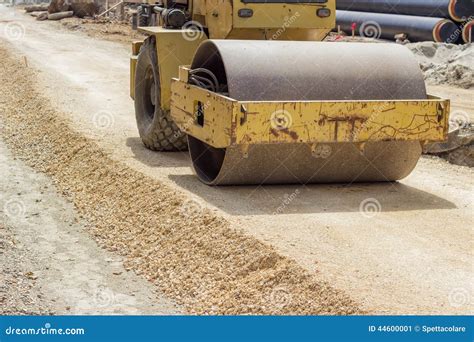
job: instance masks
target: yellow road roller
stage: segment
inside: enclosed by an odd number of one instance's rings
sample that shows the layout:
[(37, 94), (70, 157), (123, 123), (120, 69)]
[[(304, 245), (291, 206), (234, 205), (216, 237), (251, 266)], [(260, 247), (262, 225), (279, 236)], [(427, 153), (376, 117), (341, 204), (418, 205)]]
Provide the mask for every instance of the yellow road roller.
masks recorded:
[(368, 182), (401, 180), (412, 171), (420, 157), (424, 144), (446, 140), (450, 102), (427, 94), (423, 77), (416, 60), (407, 48), (393, 43), (322, 42), (335, 25), (335, 0), (187, 0), (171, 1), (153, 7), (159, 18), (159, 26), (138, 28), (148, 36), (144, 41), (133, 41), (131, 63), (131, 95), (134, 100), (139, 134), (145, 146), (155, 151), (176, 151), (188, 149), (194, 171), (200, 180), (209, 185)]

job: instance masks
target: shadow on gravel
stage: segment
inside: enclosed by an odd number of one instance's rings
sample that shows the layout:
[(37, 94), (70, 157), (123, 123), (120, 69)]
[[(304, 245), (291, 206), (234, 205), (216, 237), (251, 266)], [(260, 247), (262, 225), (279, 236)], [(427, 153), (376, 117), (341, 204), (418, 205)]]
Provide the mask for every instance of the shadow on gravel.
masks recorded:
[(200, 183), (196, 176), (189, 175), (169, 175), (175, 183), (200, 197), (229, 214), (236, 215), (255, 215), (321, 213), (358, 212), (365, 201), (379, 202), (382, 212), (443, 209), (453, 209), (457, 208), (454, 203), (424, 191), (397, 182), (389, 183), (359, 183), (349, 185), (345, 184), (277, 185), (253, 186), (230, 186), (212, 187), (213, 191), (209, 191), (209, 186)]
[(130, 148), (134, 155), (134, 158), (146, 165), (152, 167), (190, 167), (190, 160), (187, 151), (183, 152), (160, 152), (152, 151), (146, 148), (139, 137), (129, 137), (126, 141), (126, 145)]

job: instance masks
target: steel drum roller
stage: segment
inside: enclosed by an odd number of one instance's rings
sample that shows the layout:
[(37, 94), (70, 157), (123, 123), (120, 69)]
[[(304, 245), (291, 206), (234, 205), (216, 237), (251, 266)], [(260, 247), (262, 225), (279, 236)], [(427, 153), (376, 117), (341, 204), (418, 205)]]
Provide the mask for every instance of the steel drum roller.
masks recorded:
[[(277, 41), (209, 40), (201, 44), (194, 57), (191, 68), (205, 68), (213, 72), (221, 84), (227, 85), (228, 97), (244, 101), (355, 100), (427, 99), (427, 94), (423, 77), (416, 61), (409, 50), (402, 46), (390, 44), (328, 43), (323, 42)], [(385, 142), (368, 142), (362, 153), (354, 143), (327, 143), (325, 155), (314, 156), (309, 145), (299, 143), (250, 145), (246, 159), (240, 146), (233, 146), (226, 149), (217, 149), (189, 135), (189, 148), (195, 172), (203, 182), (213, 185), (236, 184), (326, 183), (335, 182), (395, 181), (406, 177), (414, 168), (421, 154), (420, 142), (389, 141)]]

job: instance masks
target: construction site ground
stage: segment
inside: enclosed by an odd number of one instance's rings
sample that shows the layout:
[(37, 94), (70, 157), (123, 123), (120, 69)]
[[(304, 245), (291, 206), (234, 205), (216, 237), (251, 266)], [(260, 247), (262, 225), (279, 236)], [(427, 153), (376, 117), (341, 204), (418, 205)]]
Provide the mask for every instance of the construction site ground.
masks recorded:
[[(473, 314), (473, 169), (451, 164), (436, 157), (422, 157), (412, 175), (397, 183), (360, 184), (209, 187), (199, 182), (192, 172), (187, 153), (155, 153), (143, 148), (136, 128), (133, 103), (129, 96), (129, 35), (119, 34), (120, 38), (109, 38), (107, 32), (95, 35), (90, 29), (75, 29), (57, 22), (39, 22), (21, 12), (0, 5), (0, 249), (0, 307), (3, 313), (85, 313), (164, 314), (184, 313), (219, 314)], [(474, 90), (440, 84), (427, 87), (432, 94), (452, 98), (453, 110), (462, 110), (472, 118), (474, 110)], [(5, 26), (14, 21), (25, 31), (14, 39), (6, 34)]]

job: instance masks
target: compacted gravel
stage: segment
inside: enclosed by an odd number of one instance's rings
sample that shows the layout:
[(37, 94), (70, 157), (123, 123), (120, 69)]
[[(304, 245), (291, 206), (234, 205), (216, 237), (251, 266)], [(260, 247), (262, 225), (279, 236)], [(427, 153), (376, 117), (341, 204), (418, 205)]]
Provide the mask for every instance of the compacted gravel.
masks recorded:
[(10, 56), (5, 48), (0, 48), (0, 57), (3, 66), (0, 70), (0, 110), (3, 122), (2, 136), (10, 149), (35, 169), (45, 172), (53, 178), (58, 189), (72, 201), (80, 214), (92, 224), (90, 232), (102, 246), (125, 257), (125, 267), (143, 275), (152, 282), (166, 295), (185, 307), (188, 312), (202, 314), (360, 314), (359, 305), (346, 295), (326, 283), (315, 278), (294, 262), (280, 255), (271, 247), (232, 228), (225, 219), (199, 206), (168, 186), (135, 171), (113, 160), (93, 142), (71, 129), (68, 122), (64, 121), (35, 87), (35, 71), (17, 59)]

